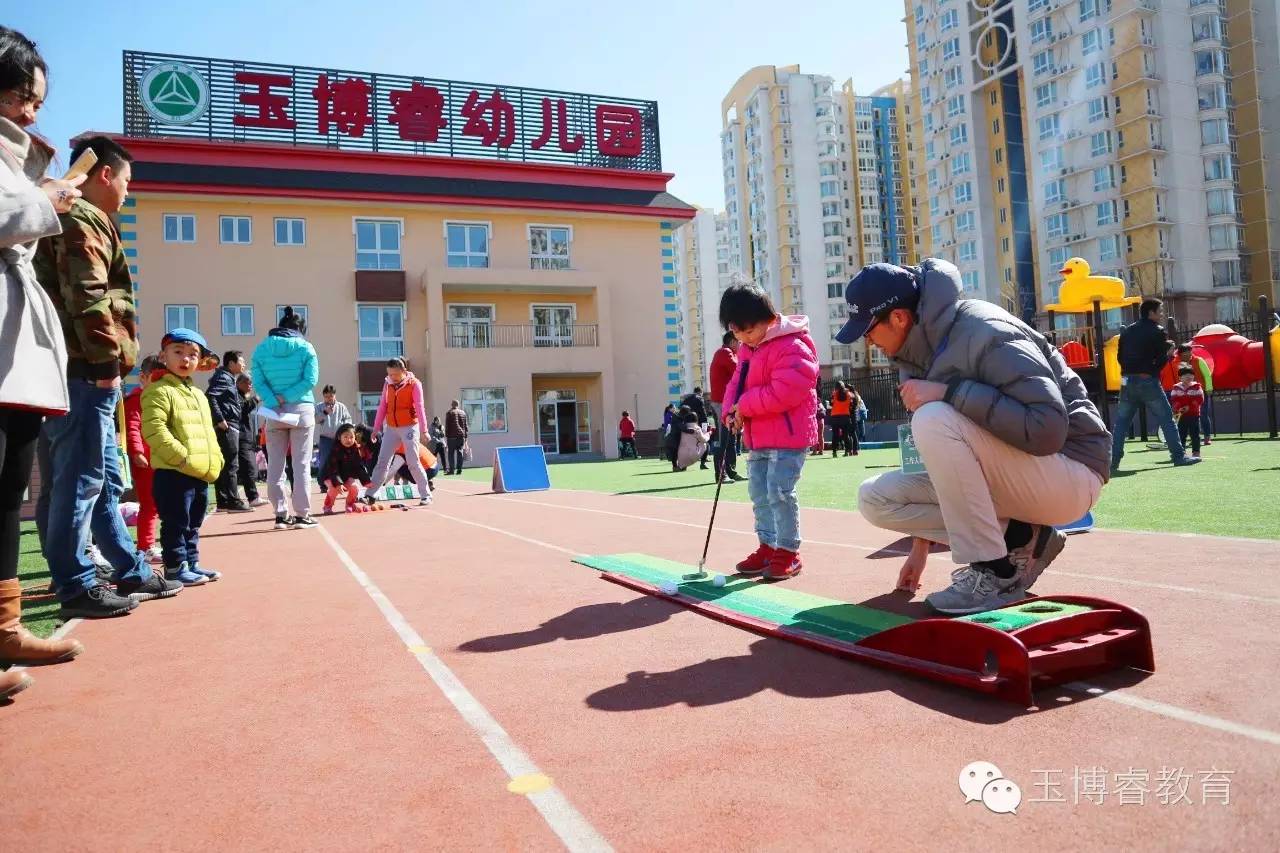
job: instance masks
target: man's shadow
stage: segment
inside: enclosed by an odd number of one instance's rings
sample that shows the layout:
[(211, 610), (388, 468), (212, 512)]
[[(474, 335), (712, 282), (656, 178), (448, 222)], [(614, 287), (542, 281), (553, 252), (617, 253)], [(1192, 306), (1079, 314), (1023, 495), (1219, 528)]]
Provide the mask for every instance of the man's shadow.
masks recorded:
[(684, 609), (667, 601), (646, 595), (624, 602), (610, 602), (580, 606), (553, 618), (530, 630), (473, 639), (458, 646), (459, 651), (485, 653), (508, 651), (564, 640), (580, 640), (658, 625)]

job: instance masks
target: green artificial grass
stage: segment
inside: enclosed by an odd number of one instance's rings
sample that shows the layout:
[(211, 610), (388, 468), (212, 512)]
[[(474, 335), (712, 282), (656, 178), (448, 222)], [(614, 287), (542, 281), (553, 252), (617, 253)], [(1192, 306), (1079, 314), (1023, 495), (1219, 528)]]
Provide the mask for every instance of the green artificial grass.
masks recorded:
[[(1094, 513), (1096, 525), (1106, 528), (1280, 539), (1280, 440), (1272, 441), (1261, 435), (1221, 437), (1202, 450), (1202, 464), (1174, 469), (1165, 450), (1151, 451), (1143, 441), (1129, 441), (1119, 474), (1105, 487)], [(674, 498), (711, 499), (715, 489), (712, 472), (694, 468), (675, 474), (667, 462), (651, 459), (551, 465), (552, 488)], [(898, 449), (867, 450), (851, 458), (809, 457), (798, 487), (801, 506), (856, 511), (857, 488), (865, 478), (899, 467)], [(723, 485), (721, 500), (742, 502), (749, 501), (746, 481)], [(491, 481), (491, 468), (467, 469), (464, 478), (487, 484)], [(745, 460), (740, 460), (739, 470), (746, 474)]]
[(681, 594), (709, 602), (728, 610), (784, 626), (848, 642), (855, 642), (869, 635), (912, 621), (907, 617), (876, 609), (804, 593), (794, 588), (783, 587), (738, 576), (729, 576), (724, 586), (716, 587), (710, 579), (703, 581), (683, 581), (682, 575), (695, 572), (697, 567), (642, 554), (629, 553), (579, 558), (573, 562), (599, 570), (624, 575), (656, 586), (666, 582), (676, 583)]
[[(23, 522), (19, 542), (18, 579), (25, 593), (22, 605), (22, 623), (29, 630), (41, 637), (47, 637), (62, 624), (59, 614), (59, 604), (55, 596), (43, 594), (48, 587), (50, 579), (48, 569), (40, 550), (39, 540), (34, 522)], [(37, 589), (41, 594), (32, 596)]]

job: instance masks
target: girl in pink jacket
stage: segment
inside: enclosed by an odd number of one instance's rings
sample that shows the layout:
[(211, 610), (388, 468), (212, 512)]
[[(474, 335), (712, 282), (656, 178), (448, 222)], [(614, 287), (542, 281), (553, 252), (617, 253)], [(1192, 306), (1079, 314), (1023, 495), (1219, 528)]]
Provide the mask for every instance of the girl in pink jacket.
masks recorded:
[(809, 449), (818, 440), (815, 416), (818, 404), (815, 388), (820, 367), (815, 344), (809, 334), (809, 319), (802, 315), (784, 316), (777, 314), (767, 293), (754, 284), (738, 284), (725, 291), (720, 304), (720, 323), (740, 341), (739, 364), (725, 391), (723, 406), (725, 424), (742, 431), (749, 450), (749, 492), (753, 505), (759, 548), (736, 566), (740, 574), (762, 574), (765, 580), (784, 580), (801, 572), (798, 499), (795, 490)]

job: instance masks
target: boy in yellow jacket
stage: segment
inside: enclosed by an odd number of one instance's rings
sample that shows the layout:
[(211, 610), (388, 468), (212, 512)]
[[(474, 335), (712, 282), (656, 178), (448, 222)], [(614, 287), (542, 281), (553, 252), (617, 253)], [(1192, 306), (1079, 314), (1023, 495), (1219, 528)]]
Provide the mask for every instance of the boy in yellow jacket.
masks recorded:
[(162, 338), (162, 369), (155, 371), (141, 398), (142, 435), (151, 452), (150, 463), (154, 470), (153, 493), (161, 524), (162, 556), (166, 579), (179, 581), (187, 587), (219, 579), (220, 573), (203, 568), (199, 561), (198, 546), (199, 530), (206, 513), (209, 484), (216, 481), (224, 464), (206, 395), (192, 383), (192, 375), (213, 355), (203, 337), (194, 330), (175, 328)]

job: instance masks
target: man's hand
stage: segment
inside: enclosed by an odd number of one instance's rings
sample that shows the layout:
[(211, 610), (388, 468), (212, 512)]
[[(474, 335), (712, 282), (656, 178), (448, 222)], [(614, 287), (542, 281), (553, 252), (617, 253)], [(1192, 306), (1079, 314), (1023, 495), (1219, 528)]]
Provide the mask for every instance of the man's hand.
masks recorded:
[(943, 400), (946, 394), (948, 386), (946, 384), (927, 380), (913, 379), (905, 382), (899, 388), (901, 397), (906, 408), (913, 412), (928, 403)]
[(120, 387), (121, 381), (120, 377), (118, 376), (109, 379), (104, 379), (96, 380), (95, 384), (98, 388), (105, 389), (116, 389)]
[(136, 467), (145, 469), (150, 467), (146, 456), (142, 454), (138, 454), (133, 458), (133, 462)]
[(215, 428), (220, 431), (224, 432), (228, 431), (230, 427), (226, 421), (221, 421), (215, 424)]

